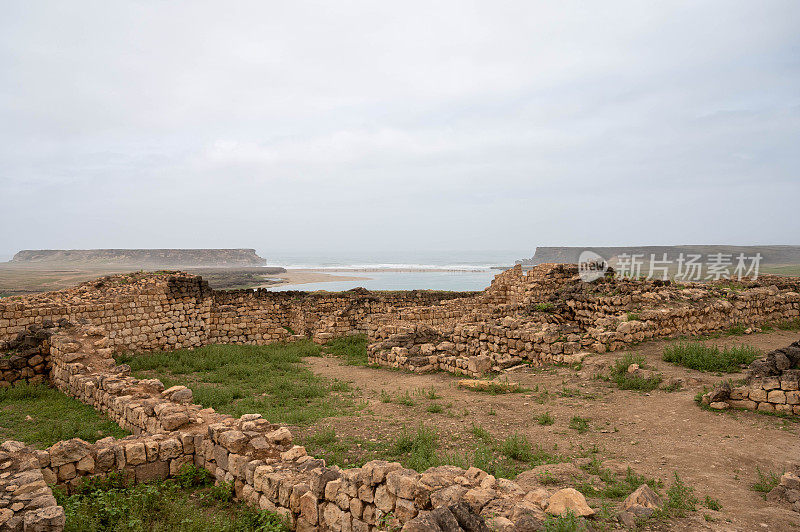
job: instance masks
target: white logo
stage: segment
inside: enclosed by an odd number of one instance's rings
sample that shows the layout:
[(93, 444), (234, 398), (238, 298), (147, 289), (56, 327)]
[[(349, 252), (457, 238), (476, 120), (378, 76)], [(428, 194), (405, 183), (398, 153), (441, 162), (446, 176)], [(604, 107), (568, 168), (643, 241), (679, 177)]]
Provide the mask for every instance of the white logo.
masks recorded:
[(580, 253), (578, 264), (580, 278), (585, 282), (592, 282), (603, 277), (610, 266), (605, 259), (593, 251), (586, 250)]

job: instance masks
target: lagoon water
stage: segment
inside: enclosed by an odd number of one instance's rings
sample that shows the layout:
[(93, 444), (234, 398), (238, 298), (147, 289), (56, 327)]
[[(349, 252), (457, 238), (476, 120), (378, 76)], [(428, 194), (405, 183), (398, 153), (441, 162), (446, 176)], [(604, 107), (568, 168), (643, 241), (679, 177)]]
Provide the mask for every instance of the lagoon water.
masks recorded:
[(341, 291), (361, 287), (371, 290), (406, 290), (423, 289), (461, 291), (479, 291), (488, 287), (495, 275), (499, 274), (500, 270), (493, 269), (480, 271), (419, 271), (405, 272), (391, 271), (367, 272), (325, 272), (332, 275), (367, 277), (370, 279), (351, 281), (333, 281), (327, 282), (280, 285), (269, 289), (275, 291), (300, 290), (307, 291), (323, 290), (332, 291)]

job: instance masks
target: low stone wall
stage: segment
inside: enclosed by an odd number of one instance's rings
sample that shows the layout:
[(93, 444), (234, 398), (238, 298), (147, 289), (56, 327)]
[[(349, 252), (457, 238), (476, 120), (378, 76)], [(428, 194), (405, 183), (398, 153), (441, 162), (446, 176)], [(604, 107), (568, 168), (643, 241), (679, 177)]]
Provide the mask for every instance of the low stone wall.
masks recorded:
[(702, 403), (716, 409), (735, 408), (800, 415), (800, 340), (786, 347), (774, 350), (761, 359), (753, 362), (750, 366), (745, 384), (733, 387), (727, 382), (720, 383), (718, 387), (702, 397)]
[(63, 508), (57, 505), (40, 467), (35, 451), (20, 442), (6, 441), (0, 447), (0, 531), (40, 532), (64, 530), (65, 516)]

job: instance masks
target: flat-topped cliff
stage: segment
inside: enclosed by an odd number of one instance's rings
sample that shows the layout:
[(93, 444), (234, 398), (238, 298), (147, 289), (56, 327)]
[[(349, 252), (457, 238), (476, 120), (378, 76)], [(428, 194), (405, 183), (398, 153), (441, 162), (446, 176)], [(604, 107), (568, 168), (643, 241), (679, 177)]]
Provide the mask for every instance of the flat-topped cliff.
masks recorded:
[(550, 247), (538, 246), (533, 257), (525, 261), (535, 265), (546, 263), (577, 263), (581, 252), (586, 250), (593, 251), (608, 261), (621, 254), (641, 254), (649, 258), (652, 253), (660, 258), (665, 252), (672, 260), (682, 253), (685, 255), (694, 254), (706, 255), (720, 253), (736, 256), (741, 253), (749, 257), (760, 253), (762, 257), (762, 264), (800, 264), (800, 246), (784, 245), (759, 246), (705, 245), (676, 245), (674, 246), (651, 246), (585, 247)]
[(23, 250), (16, 253), (10, 262), (19, 265), (71, 265), (94, 266), (108, 265), (132, 267), (153, 268), (208, 267), (225, 267), (262, 266), (266, 264), (266, 260), (256, 254), (255, 249), (238, 248), (240, 249), (103, 249), (81, 250)]

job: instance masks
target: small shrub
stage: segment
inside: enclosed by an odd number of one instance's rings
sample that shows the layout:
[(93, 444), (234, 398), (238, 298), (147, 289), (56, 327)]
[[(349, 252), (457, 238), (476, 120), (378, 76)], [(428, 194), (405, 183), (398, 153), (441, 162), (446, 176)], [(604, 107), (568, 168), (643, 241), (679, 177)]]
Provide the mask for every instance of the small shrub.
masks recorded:
[(577, 416), (573, 416), (569, 424), (569, 428), (576, 430), (580, 433), (586, 433), (589, 429), (589, 418), (584, 418)]
[(554, 424), (554, 419), (551, 413), (548, 411), (543, 413), (538, 416), (537, 421), (539, 425), (548, 426)]
[(174, 480), (181, 487), (186, 489), (196, 487), (205, 486), (211, 483), (211, 474), (205, 469), (199, 468), (191, 464), (184, 464), (180, 469)]
[(536, 304), (532, 307), (535, 312), (553, 312), (554, 308), (553, 303), (549, 302), (542, 302)]
[(708, 508), (712, 510), (717, 511), (721, 510), (722, 507), (718, 500), (715, 499), (707, 495), (706, 495), (704, 503), (704, 505)]
[(627, 315), (627, 321), (639, 321), (641, 316), (637, 313), (633, 312), (628, 312)]
[(674, 472), (674, 482), (667, 491), (667, 501), (664, 508), (671, 513), (678, 516), (684, 516), (686, 512), (694, 512), (699, 501), (694, 494), (694, 489), (686, 485), (680, 478), (677, 472)]
[(773, 472), (768, 472), (764, 473), (758, 466), (757, 471), (758, 481), (750, 487), (755, 491), (767, 494), (778, 485), (780, 480), (779, 475)]
[(761, 353), (757, 348), (745, 345), (739, 345), (722, 349), (716, 346), (710, 346), (697, 342), (681, 342), (670, 345), (664, 349), (663, 360), (697, 370), (709, 372), (737, 372), (741, 370), (741, 366), (749, 364), (758, 358)]
[(210, 487), (206, 495), (208, 501), (230, 502), (234, 496), (233, 483), (222, 481), (217, 485)]
[(427, 398), (431, 400), (435, 400), (441, 397), (436, 393), (436, 391), (432, 386), (430, 389), (422, 391), (422, 395)]
[(426, 411), (430, 413), (439, 413), (443, 412), (444, 408), (440, 404), (434, 403), (432, 404), (431, 404), (426, 407)]

